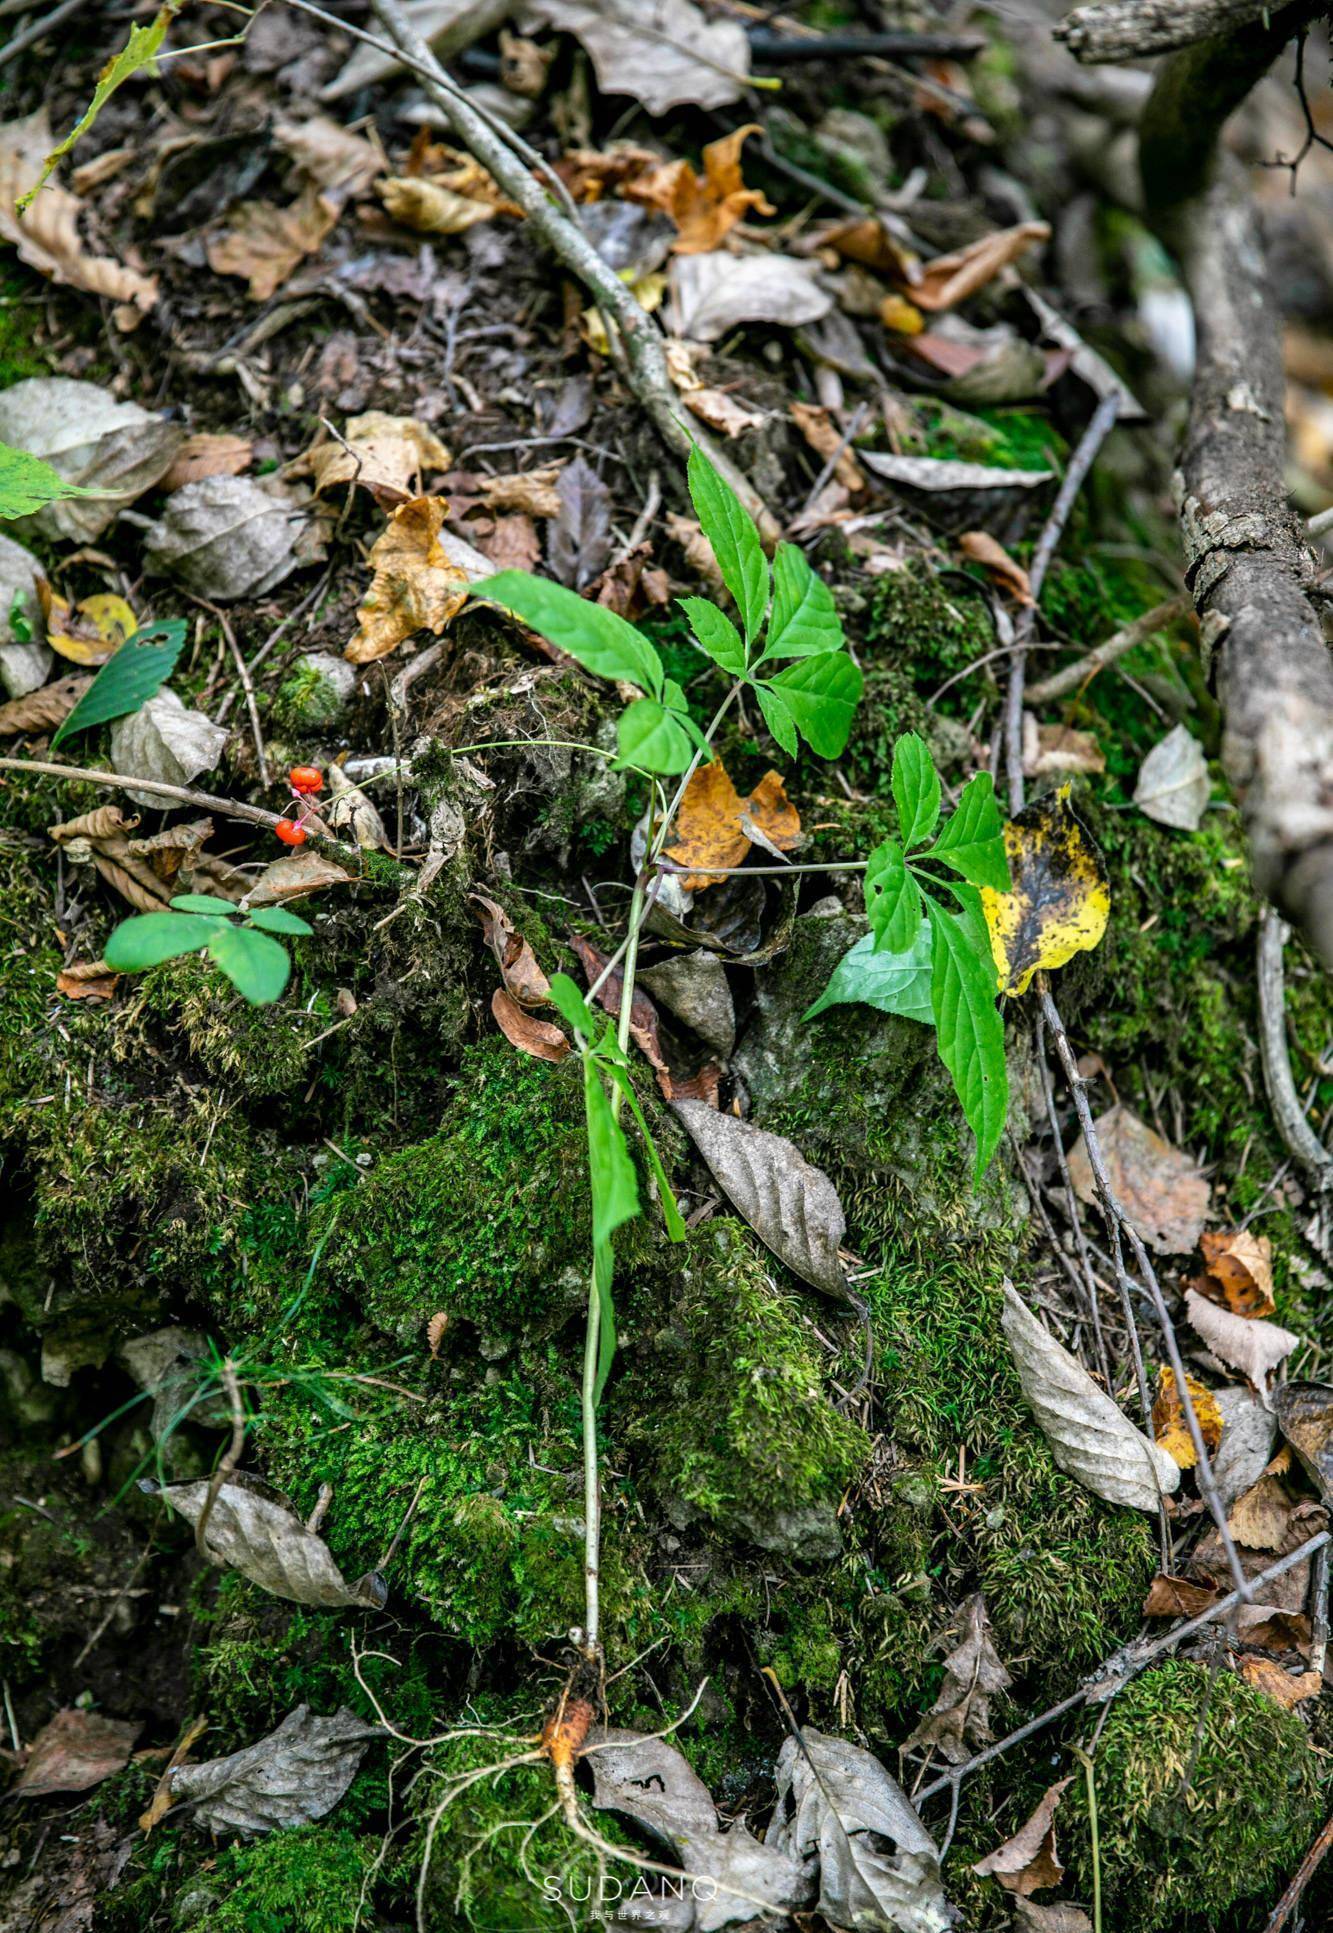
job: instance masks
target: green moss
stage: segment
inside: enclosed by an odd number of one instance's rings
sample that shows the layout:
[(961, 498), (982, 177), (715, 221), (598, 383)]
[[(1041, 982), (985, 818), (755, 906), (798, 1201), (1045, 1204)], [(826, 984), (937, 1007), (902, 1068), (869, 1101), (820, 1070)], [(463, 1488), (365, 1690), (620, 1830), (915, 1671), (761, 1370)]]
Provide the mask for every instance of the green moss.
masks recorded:
[(968, 461), (1003, 468), (1038, 470), (1060, 467), (1068, 447), (1047, 416), (1012, 407), (989, 407), (966, 413), (946, 403), (931, 403), (917, 409), (923, 453), (935, 459)]
[(251, 1845), (228, 1845), (174, 1898), (172, 1926), (179, 1930), (207, 1928), (207, 1933), (352, 1933), (358, 1922), (362, 1888), (379, 1849), (379, 1836), (358, 1837), (333, 1825), (319, 1825), (275, 1832)]
[(8, 263), (0, 267), (0, 389), (4, 389), (24, 379), (48, 374), (48, 360), (36, 352), (33, 341), (34, 329), (42, 310), (42, 285), (36, 276)]
[(282, 730), (298, 738), (325, 730), (335, 722), (344, 708), (344, 699), (329, 677), (317, 665), (299, 659), (273, 695), (272, 706), (274, 723)]
[[(1215, 1672), (1202, 1664), (1175, 1659), (1142, 1676), (1113, 1702), (1095, 1759), (1103, 1888), (1115, 1924), (1134, 1927), (1134, 1933), (1202, 1933), (1214, 1927), (1234, 1902), (1262, 1893), (1289, 1876), (1323, 1815), (1319, 1769), (1299, 1719), (1225, 1669)], [(1072, 1788), (1065, 1809), (1077, 1831), (1065, 1839), (1084, 1896), (1090, 1891), (1091, 1866), (1082, 1780)]]

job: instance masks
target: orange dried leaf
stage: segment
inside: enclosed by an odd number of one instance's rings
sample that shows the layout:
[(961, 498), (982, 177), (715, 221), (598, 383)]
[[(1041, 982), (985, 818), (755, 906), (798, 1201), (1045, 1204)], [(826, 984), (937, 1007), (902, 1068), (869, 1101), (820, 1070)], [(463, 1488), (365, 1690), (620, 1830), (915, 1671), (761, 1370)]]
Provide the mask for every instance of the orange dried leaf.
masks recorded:
[(1204, 1232), (1199, 1239), (1207, 1271), (1191, 1285), (1203, 1296), (1238, 1315), (1252, 1319), (1265, 1317), (1273, 1313), (1275, 1304), (1272, 1293), (1272, 1251), (1269, 1237), (1252, 1235), (1245, 1229), (1222, 1233)]
[(164, 492), (170, 493), (188, 484), (218, 475), (229, 476), (242, 474), (252, 462), (253, 445), (250, 439), (227, 433), (198, 433), (187, 438), (178, 451), (160, 486)]
[(1051, 232), (1047, 223), (1036, 221), (993, 232), (960, 250), (937, 257), (922, 268), (918, 277), (910, 283), (911, 299), (918, 309), (937, 312), (955, 307), (983, 287), (1035, 243), (1048, 241)]
[(405, 639), (420, 629), (442, 632), (468, 600), (469, 577), (465, 569), (450, 560), (439, 535), (446, 508), (442, 499), (422, 496), (397, 507), (370, 552), (373, 580), (358, 613), (359, 628), (344, 651), (351, 663), (370, 663), (392, 652)]
[(795, 847), (800, 833), (799, 813), (786, 797), (782, 777), (770, 770), (747, 798), (741, 798), (719, 758), (697, 769), (687, 788), (677, 816), (678, 839), (666, 852), (678, 865), (692, 869), (680, 880), (685, 890), (700, 891), (727, 876), (716, 868), (734, 868), (743, 863), (752, 841), (784, 853)]
[(499, 965), (506, 990), (520, 1005), (533, 1006), (547, 1002), (551, 985), (528, 942), (516, 931), (504, 909), (484, 894), (474, 892), (469, 895), (469, 902), (482, 926), (485, 939)]
[(57, 975), (56, 988), (60, 994), (71, 999), (110, 999), (114, 993), (120, 976), (101, 959), (93, 961), (74, 962)]
[(1323, 1688), (1322, 1673), (1310, 1671), (1293, 1675), (1285, 1670), (1276, 1660), (1254, 1654), (1244, 1654), (1239, 1661), (1240, 1674), (1249, 1685), (1263, 1692), (1286, 1710), (1290, 1710), (1303, 1701), (1320, 1696)]
[(811, 448), (824, 460), (834, 462), (833, 476), (851, 495), (866, 490), (867, 480), (851, 448), (833, 421), (829, 410), (818, 405), (798, 401), (790, 404), (790, 415)]
[(750, 135), (762, 131), (757, 124), (748, 124), (703, 148), (704, 175), (696, 175), (687, 160), (676, 160), (653, 167), (625, 186), (624, 198), (667, 214), (679, 231), (672, 250), (678, 254), (707, 252), (716, 249), (724, 238), (750, 211), (767, 216), (777, 212), (761, 191), (744, 187), (740, 151)]
[(436, 1359), (444, 1336), (449, 1324), (448, 1312), (441, 1311), (434, 1314), (427, 1323), (426, 1336), (431, 1359)]
[(1144, 1617), (1193, 1617), (1215, 1603), (1220, 1593), (1216, 1589), (1182, 1578), (1159, 1572), (1154, 1578), (1142, 1608)]
[(970, 560), (981, 565), (996, 584), (1008, 591), (1019, 605), (1032, 606), (1033, 600), (1028, 572), (1015, 561), (997, 540), (987, 532), (978, 530), (963, 533), (959, 539), (960, 548)]
[(498, 1026), (512, 1045), (532, 1057), (554, 1064), (564, 1059), (571, 1051), (570, 1043), (554, 1024), (540, 1019), (522, 1007), (504, 987), (497, 987), (492, 995), (491, 1009)]
[[(1159, 1370), (1159, 1386), (1151, 1413), (1156, 1443), (1169, 1454), (1182, 1470), (1192, 1468), (1196, 1460), (1196, 1452), (1174, 1373), (1168, 1366)], [(1211, 1455), (1220, 1445), (1223, 1425), (1215, 1394), (1187, 1373), (1186, 1384), (1190, 1401), (1204, 1445)]]

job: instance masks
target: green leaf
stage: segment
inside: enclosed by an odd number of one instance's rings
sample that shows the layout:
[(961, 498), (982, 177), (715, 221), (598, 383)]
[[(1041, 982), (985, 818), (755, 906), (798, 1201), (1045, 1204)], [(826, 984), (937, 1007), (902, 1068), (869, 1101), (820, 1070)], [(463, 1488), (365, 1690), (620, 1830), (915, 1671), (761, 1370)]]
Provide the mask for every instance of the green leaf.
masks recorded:
[(703, 650), (726, 671), (733, 675), (739, 675), (745, 671), (747, 657), (745, 645), (732, 621), (710, 600), (698, 597), (687, 597), (677, 600), (685, 611), (695, 639)]
[(693, 505), (704, 533), (711, 546), (724, 582), (736, 602), (748, 646), (753, 644), (762, 627), (769, 597), (770, 573), (757, 528), (735, 494), (696, 445), (688, 459), (688, 482)]
[(939, 1055), (949, 1073), (977, 1145), (974, 1185), (979, 1181), (994, 1154), (1004, 1128), (1008, 1098), (1003, 1021), (996, 1005), (994, 968), (988, 957), (983, 959), (962, 922), (929, 897), (925, 901), (932, 937), (931, 994)]
[(915, 733), (906, 733), (899, 737), (894, 748), (892, 771), (892, 788), (898, 812), (901, 838), (904, 847), (909, 850), (932, 836), (939, 819), (941, 800), (941, 787), (931, 754), (923, 739)]
[(598, 1022), (588, 1007), (581, 991), (569, 975), (559, 971), (551, 978), (549, 990), (551, 1000), (567, 1023), (589, 1041), (596, 1040), (599, 1031)]
[(923, 917), (912, 945), (902, 952), (878, 951), (873, 933), (865, 934), (839, 961), (825, 990), (802, 1017), (807, 1021), (833, 1005), (858, 1003), (928, 1025), (935, 1024), (931, 993), (931, 929), (928, 919)]
[(798, 749), (797, 733), (791, 713), (781, 695), (771, 688), (760, 684), (754, 684), (753, 688), (769, 731), (781, 749), (790, 757), (796, 757)]
[(182, 0), (168, 0), (148, 26), (132, 25), (125, 46), (101, 69), (90, 104), (69, 134), (47, 156), (37, 183), (16, 203), (16, 212), (22, 216), (59, 161), (91, 126), (110, 97), (122, 84), (154, 59)]
[(589, 1054), (584, 1061), (585, 1099), (593, 1228), (593, 1276), (602, 1317), (594, 1401), (600, 1400), (613, 1358), (616, 1342), (614, 1306), (611, 1294), (614, 1262), (611, 1240), (614, 1230), (640, 1213), (637, 1179), (624, 1134), (614, 1116), (603, 1083), (598, 1061)]
[(239, 910), (234, 902), (217, 895), (198, 893), (188, 893), (173, 897), (169, 905), (178, 911), (208, 915), (214, 917), (238, 916)]
[(797, 661), (771, 681), (770, 688), (779, 693), (798, 730), (819, 757), (837, 758), (846, 746), (854, 712), (864, 686), (862, 672), (845, 652), (828, 652)]
[(472, 585), (472, 597), (490, 600), (510, 612), (597, 675), (634, 684), (658, 697), (662, 695), (663, 671), (656, 649), (642, 633), (614, 612), (548, 580), (520, 571), (506, 570)]
[(777, 547), (773, 563), (774, 593), (766, 646), (760, 662), (772, 659), (806, 657), (840, 649), (843, 644), (843, 631), (831, 591), (813, 570), (799, 547), (785, 542)]
[(291, 970), (291, 962), (286, 950), (277, 940), (250, 928), (223, 925), (209, 943), (209, 957), (251, 1005), (275, 1003), (285, 989)]
[(52, 751), (73, 734), (138, 710), (171, 676), (186, 640), (187, 623), (180, 619), (155, 622), (136, 631), (101, 668), (52, 738)]
[(972, 884), (1006, 892), (1010, 885), (1009, 865), (991, 776), (987, 771), (976, 774), (964, 790), (955, 809), (925, 857), (941, 861)]
[(227, 925), (223, 920), (165, 911), (131, 917), (120, 924), (111, 935), (103, 950), (103, 959), (116, 971), (141, 971), (175, 957), (199, 951), (212, 944)]
[(901, 845), (890, 838), (877, 846), (869, 856), (864, 879), (865, 903), (876, 946), (892, 953), (900, 953), (911, 946), (923, 917), (921, 891), (914, 876), (909, 872)]
[(643, 698), (633, 702), (620, 717), (616, 730), (621, 764), (637, 766), (648, 772), (669, 775), (682, 773), (688, 768), (695, 751), (694, 742), (679, 713), (669, 711), (656, 698)]
[(48, 503), (74, 498), (104, 496), (104, 492), (67, 483), (47, 461), (0, 443), (0, 520), (18, 519), (36, 512)]
[(673, 1242), (684, 1241), (687, 1231), (672, 1189), (633, 1085), (631, 1076), (623, 1061), (606, 1058), (603, 1063), (627, 1101), (644, 1141), (646, 1154), (658, 1190), (668, 1237)]
[(311, 936), (315, 928), (301, 917), (280, 906), (266, 906), (249, 910), (247, 916), (252, 924), (268, 932), (299, 936)]

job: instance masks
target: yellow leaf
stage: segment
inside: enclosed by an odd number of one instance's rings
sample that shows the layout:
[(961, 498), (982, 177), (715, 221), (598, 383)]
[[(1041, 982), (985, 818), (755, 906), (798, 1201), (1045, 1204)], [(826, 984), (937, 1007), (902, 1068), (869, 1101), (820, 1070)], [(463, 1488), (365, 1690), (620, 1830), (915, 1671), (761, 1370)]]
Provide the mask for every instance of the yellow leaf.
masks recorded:
[(1077, 952), (1094, 948), (1104, 935), (1110, 907), (1109, 884), (1101, 854), (1069, 802), (1068, 785), (1036, 801), (1003, 828), (1013, 885), (1007, 893), (982, 886), (981, 895), (1002, 993), (1019, 995), (1026, 991), (1036, 970), (1060, 968)]
[[(1173, 1371), (1168, 1366), (1159, 1370), (1158, 1392), (1153, 1404), (1152, 1419), (1155, 1439), (1159, 1447), (1167, 1452), (1182, 1470), (1192, 1468), (1196, 1461), (1196, 1452)], [(1223, 1419), (1214, 1393), (1187, 1373), (1185, 1379), (1191, 1405), (1205, 1446), (1211, 1456), (1220, 1446), (1223, 1428)]]
[(344, 652), (352, 663), (368, 663), (387, 655), (416, 630), (442, 631), (467, 601), (470, 579), (465, 569), (451, 561), (439, 537), (446, 506), (441, 498), (419, 497), (399, 506), (369, 553), (374, 578), (358, 612), (359, 628)]
[(623, 189), (625, 199), (664, 212), (679, 230), (672, 249), (677, 254), (709, 252), (718, 248), (723, 238), (751, 211), (768, 216), (776, 212), (761, 191), (744, 186), (741, 164), (741, 148), (750, 135), (763, 131), (758, 124), (749, 124), (703, 147), (704, 175), (696, 175), (687, 160), (669, 161), (650, 168)]
[(138, 628), (138, 620), (126, 600), (114, 594), (105, 593), (83, 598), (72, 613), (67, 599), (51, 594), (47, 603), (47, 642), (62, 656), (79, 665), (99, 666), (107, 661)]
[(800, 816), (786, 796), (780, 775), (770, 769), (748, 797), (742, 799), (719, 758), (695, 770), (682, 800), (677, 819), (679, 838), (666, 852), (678, 865), (698, 868), (680, 879), (686, 891), (700, 891), (726, 877), (708, 869), (738, 867), (744, 860), (752, 842), (786, 853), (796, 844), (800, 833)]
[(342, 439), (325, 434), (290, 467), (288, 474), (313, 476), (316, 496), (339, 485), (355, 483), (377, 495), (387, 494), (392, 501), (413, 496), (413, 484), (419, 488), (423, 470), (444, 471), (450, 467), (452, 457), (430, 428), (416, 419), (373, 411), (348, 419)]
[(925, 321), (920, 311), (911, 302), (901, 295), (891, 293), (884, 296), (879, 309), (879, 317), (885, 327), (896, 333), (911, 336), (919, 335), (924, 331)]
[(38, 181), (16, 202), (16, 213), (22, 216), (59, 162), (91, 126), (111, 95), (127, 80), (141, 69), (152, 64), (182, 0), (168, 0), (148, 26), (132, 25), (126, 43), (101, 70), (89, 106), (68, 135), (46, 155)]

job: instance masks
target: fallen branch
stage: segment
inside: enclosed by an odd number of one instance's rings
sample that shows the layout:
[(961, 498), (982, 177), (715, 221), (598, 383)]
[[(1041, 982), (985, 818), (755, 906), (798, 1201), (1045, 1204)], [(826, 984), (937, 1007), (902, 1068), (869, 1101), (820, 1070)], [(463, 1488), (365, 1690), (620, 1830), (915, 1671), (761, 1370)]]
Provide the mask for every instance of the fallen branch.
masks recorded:
[(1256, 961), (1262, 1071), (1274, 1119), (1286, 1147), (1320, 1192), (1333, 1189), (1333, 1158), (1311, 1126), (1297, 1092), (1290, 1063), (1285, 1000), (1284, 949), (1289, 930), (1277, 912), (1267, 907), (1261, 918)]
[(534, 233), (587, 289), (617, 330), (624, 346), (626, 377), (640, 404), (667, 446), (683, 457), (697, 444), (745, 504), (767, 542), (777, 542), (780, 527), (746, 476), (688, 413), (669, 377), (661, 329), (578, 227), (562, 212), (468, 99), (450, 83), (424, 38), (416, 31), (401, 0), (371, 0), (374, 12), (389, 38), (423, 81), (454, 136), (487, 170), (507, 195), (521, 206)]
[(1168, 600), (1146, 612), (1078, 659), (1029, 687), (1026, 694), (1028, 703), (1045, 703), (1062, 697), (1085, 686), (1104, 669), (1182, 616), (1189, 606), (1185, 598), (1179, 597)]
[(1180, 49), (1257, 20), (1267, 11), (1263, 0), (1109, 0), (1075, 9), (1053, 28), (1054, 38), (1063, 41), (1077, 60), (1088, 65), (1143, 58)]
[(1316, 569), (1301, 527), (1286, 501), (1281, 315), (1264, 261), (1256, 213), (1241, 166), (1216, 152), (1221, 125), (1283, 46), (1320, 8), (1302, 3), (1229, 37), (1172, 56), (1161, 70), (1140, 126), (1140, 165), (1148, 208), (1180, 258), (1195, 315), (1198, 360), (1177, 486), (1188, 584), (1199, 614), (1205, 646), (1218, 648), (1218, 688), (1224, 715), (1223, 764), (1242, 804), (1257, 885), (1299, 930), (1325, 965), (1333, 965), (1333, 664), (1307, 590)]

